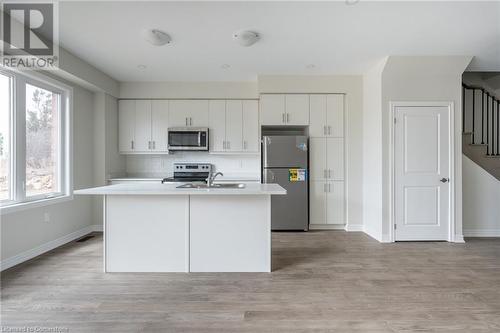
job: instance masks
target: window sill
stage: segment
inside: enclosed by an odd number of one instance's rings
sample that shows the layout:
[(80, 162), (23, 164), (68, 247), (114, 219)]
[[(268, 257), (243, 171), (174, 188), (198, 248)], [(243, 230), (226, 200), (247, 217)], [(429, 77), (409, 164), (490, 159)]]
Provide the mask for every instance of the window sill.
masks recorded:
[(35, 208), (61, 203), (69, 201), (73, 199), (73, 195), (63, 195), (58, 197), (42, 199), (34, 201), (18, 203), (6, 206), (0, 207), (0, 215), (4, 215), (17, 212)]

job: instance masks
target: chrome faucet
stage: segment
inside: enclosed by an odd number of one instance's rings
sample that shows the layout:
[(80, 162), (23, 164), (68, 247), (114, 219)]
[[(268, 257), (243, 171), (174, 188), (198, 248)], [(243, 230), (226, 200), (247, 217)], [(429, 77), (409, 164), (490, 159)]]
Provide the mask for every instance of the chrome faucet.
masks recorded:
[(223, 173), (219, 172), (216, 173), (212, 175), (212, 173), (211, 172), (206, 180), (208, 188), (212, 186), (214, 181), (216, 177), (220, 175), (221, 176), (223, 176)]

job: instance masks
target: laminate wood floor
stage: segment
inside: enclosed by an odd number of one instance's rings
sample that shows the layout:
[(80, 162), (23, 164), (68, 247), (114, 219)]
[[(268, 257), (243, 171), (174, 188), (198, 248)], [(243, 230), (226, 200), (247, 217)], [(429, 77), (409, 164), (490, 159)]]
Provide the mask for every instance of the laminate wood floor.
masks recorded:
[(2, 327), (27, 327), (62, 328), (61, 332), (414, 332), (500, 332), (500, 239), (471, 239), (465, 244), (453, 244), (442, 242), (425, 242), (380, 244), (362, 233), (349, 233), (338, 231), (314, 231), (306, 233), (273, 233), (273, 273), (102, 273), (102, 234), (96, 234), (94, 238), (82, 243), (74, 242), (1, 273)]

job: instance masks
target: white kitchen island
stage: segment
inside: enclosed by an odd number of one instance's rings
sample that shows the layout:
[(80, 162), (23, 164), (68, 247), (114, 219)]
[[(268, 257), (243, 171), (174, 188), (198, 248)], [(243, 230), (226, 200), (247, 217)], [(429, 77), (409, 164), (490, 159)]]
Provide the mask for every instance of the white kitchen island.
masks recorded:
[(104, 271), (109, 272), (271, 272), (271, 195), (286, 195), (286, 190), (276, 184), (266, 184), (248, 183), (245, 188), (229, 189), (213, 188), (207, 189), (177, 188), (178, 184), (149, 184), (132, 183), (105, 186), (74, 191), (76, 195), (104, 195)]

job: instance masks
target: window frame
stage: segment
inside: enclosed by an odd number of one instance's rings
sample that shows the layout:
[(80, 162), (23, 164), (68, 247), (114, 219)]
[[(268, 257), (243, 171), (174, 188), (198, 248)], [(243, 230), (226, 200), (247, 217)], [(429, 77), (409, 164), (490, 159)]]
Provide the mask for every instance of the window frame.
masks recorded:
[[(14, 200), (5, 200), (0, 202), (0, 215), (66, 201), (73, 199), (73, 181), (72, 148), (73, 144), (72, 112), (73, 89), (69, 86), (38, 72), (21, 73), (17, 71), (6, 70), (0, 66), (0, 74), (5, 75), (11, 78), (11, 162), (11, 181), (10, 190)], [(27, 197), (25, 188), (26, 176), (26, 84), (38, 87), (59, 95), (59, 152), (58, 157), (59, 191)]]

